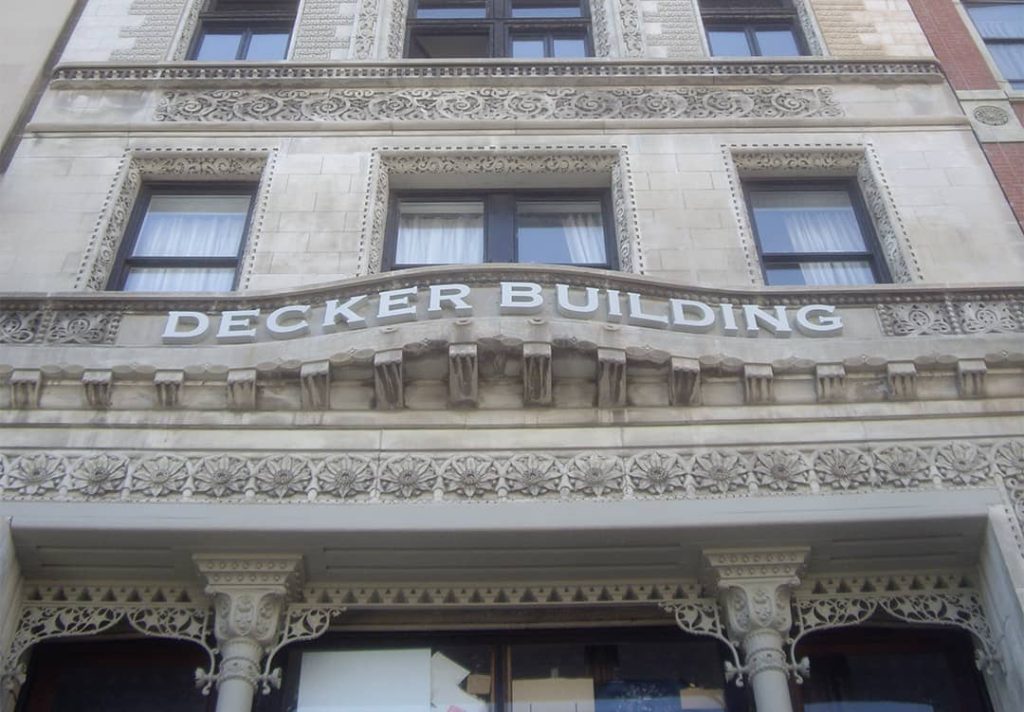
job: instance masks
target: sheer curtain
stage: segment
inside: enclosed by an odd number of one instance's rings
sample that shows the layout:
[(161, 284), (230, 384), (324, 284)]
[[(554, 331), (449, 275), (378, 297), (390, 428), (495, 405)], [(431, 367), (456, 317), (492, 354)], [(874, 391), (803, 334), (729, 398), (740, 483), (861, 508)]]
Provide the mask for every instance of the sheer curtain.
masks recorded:
[(561, 220), (567, 246), (572, 263), (579, 264), (602, 264), (606, 262), (604, 232), (600, 212), (587, 211), (589, 212), (573, 212), (564, 214)]
[[(243, 237), (250, 199), (247, 195), (192, 196), (178, 195), (155, 195), (151, 199), (132, 252), (132, 257), (143, 258), (181, 257), (194, 258), (234, 258), (238, 255)], [(127, 291), (229, 291), (233, 286), (235, 267), (176, 267), (145, 264), (131, 266), (123, 288)]]
[(483, 222), (482, 205), (474, 203), (463, 206), (465, 211), (460, 213), (451, 211), (459, 209), (459, 204), (425, 204), (401, 206), (395, 260), (397, 265), (482, 263), (484, 258)]

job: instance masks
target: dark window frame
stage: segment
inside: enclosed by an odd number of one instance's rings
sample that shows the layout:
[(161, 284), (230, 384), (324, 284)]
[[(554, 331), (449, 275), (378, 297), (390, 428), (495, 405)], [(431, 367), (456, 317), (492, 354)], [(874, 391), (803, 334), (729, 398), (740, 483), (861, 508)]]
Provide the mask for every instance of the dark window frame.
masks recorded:
[(397, 247), (399, 203), (403, 200), (450, 202), (464, 202), (480, 200), (484, 203), (484, 263), (519, 263), (515, 235), (516, 201), (574, 202), (585, 201), (600, 201), (605, 244), (606, 263), (568, 264), (564, 265), (588, 268), (618, 270), (618, 252), (609, 189), (589, 189), (549, 191), (496, 189), (475, 191), (439, 191), (405, 190), (393, 192), (390, 197), (382, 265), (383, 271), (431, 266), (436, 264), (397, 264), (395, 259)]
[[(876, 229), (856, 179), (846, 178), (819, 180), (790, 180), (775, 178), (743, 179), (742, 185), (747, 214), (759, 259), (763, 278), (767, 286), (782, 286), (769, 284), (767, 271), (769, 266), (798, 265), (808, 262), (824, 262), (862, 260), (869, 261), (876, 284), (892, 283), (892, 278), (878, 238)], [(765, 191), (797, 191), (820, 192), (842, 190), (849, 196), (867, 250), (854, 252), (805, 252), (765, 253), (757, 226), (751, 194), (752, 190)], [(836, 284), (835, 287), (853, 286)], [(816, 285), (823, 288), (828, 285)]]
[[(512, 705), (508, 703), (509, 685), (509, 650), (513, 645), (530, 644), (600, 644), (613, 640), (619, 643), (701, 643), (716, 647), (723, 661), (728, 660), (728, 652), (724, 645), (700, 636), (681, 634), (677, 627), (651, 626), (554, 628), (550, 627), (461, 629), (419, 630), (370, 630), (353, 633), (333, 631), (316, 640), (291, 646), (283, 652), (282, 668), (284, 672), (282, 687), (268, 696), (257, 698), (254, 712), (289, 712), (297, 701), (302, 652), (386, 649), (426, 645), (446, 645), (469, 644), (494, 646), (496, 652), (495, 663), (496, 678), (494, 683), (495, 712), (510, 712)], [(748, 688), (726, 683), (724, 687), (728, 712), (754, 712), (752, 698)]]
[(715, 6), (700, 5), (701, 15), (705, 36), (711, 56), (725, 56), (714, 55), (711, 49), (710, 33), (716, 31), (731, 31), (744, 30), (751, 56), (756, 57), (774, 56), (762, 54), (756, 35), (757, 31), (768, 31), (789, 30), (792, 34), (800, 56), (809, 56), (811, 52), (801, 26), (797, 10), (790, 0), (785, 0), (776, 7), (765, 7), (760, 4), (742, 0), (730, 3), (725, 3)]
[[(256, 202), (258, 187), (256, 183), (238, 182), (182, 183), (161, 181), (144, 184), (138, 194), (115, 260), (115, 265), (108, 281), (107, 289), (113, 291), (123, 291), (131, 267), (148, 267), (152, 268), (169, 267), (232, 267), (235, 272), (231, 289), (237, 289), (239, 280), (241, 263), (247, 244)], [(133, 255), (142, 225), (153, 197), (161, 195), (249, 195), (250, 201), (237, 254), (233, 257), (169, 256), (150, 257)]]
[(988, 6), (1018, 6), (1024, 13), (1024, 0), (966, 0), (963, 4), (968, 16), (990, 59), (1002, 80), (1009, 84), (1012, 91), (1024, 91), (1024, 75), (1017, 77), (1012, 77), (1007, 75), (989, 48), (993, 45), (1019, 45), (1024, 53), (1024, 34), (1018, 37), (1002, 38), (988, 38), (983, 35), (971, 12), (971, 7)]
[[(486, 32), (488, 37), (486, 58), (512, 58), (512, 37), (543, 37), (545, 42), (545, 59), (553, 58), (553, 40), (562, 38), (583, 39), (586, 57), (594, 56), (592, 33), (592, 19), (588, 0), (579, 0), (580, 15), (576, 17), (513, 17), (513, 0), (483, 0), (485, 18), (417, 18), (420, 0), (410, 0), (408, 11), (404, 57), (430, 59), (413, 55), (413, 48), (419, 36), (424, 35), (476, 34)], [(550, 4), (570, 4), (556, 1)], [(466, 3), (451, 3), (455, 6)], [(546, 3), (526, 3), (542, 5)]]
[(247, 55), (253, 35), (275, 32), (288, 35), (285, 57), (280, 60), (258, 60), (262, 61), (280, 61), (286, 59), (297, 19), (298, 2), (288, 3), (287, 9), (273, 9), (273, 3), (254, 1), (250, 4), (243, 2), (231, 2), (226, 9), (220, 9), (216, 0), (212, 0), (199, 15), (198, 26), (187, 53), (187, 59), (191, 61), (214, 61), (197, 59), (205, 35), (223, 33), (240, 35), (240, 42), (233, 61), (247, 61)]

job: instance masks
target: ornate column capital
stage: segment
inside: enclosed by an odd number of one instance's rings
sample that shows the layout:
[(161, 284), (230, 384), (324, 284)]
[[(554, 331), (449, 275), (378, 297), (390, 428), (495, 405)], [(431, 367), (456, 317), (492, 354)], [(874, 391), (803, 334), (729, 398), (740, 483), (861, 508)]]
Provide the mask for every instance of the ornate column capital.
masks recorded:
[(214, 598), (215, 622), (214, 631), (221, 654), (221, 663), (216, 675), (218, 690), (217, 712), (249, 712), (253, 695), (260, 682), (266, 683), (260, 669), (260, 662), (280, 636), (282, 622), (288, 602), (298, 591), (302, 581), (302, 556), (296, 555), (244, 554), (238, 555), (199, 554), (192, 557), (207, 582), (205, 592)]
[(704, 553), (723, 601), (726, 624), (731, 638), (740, 642), (751, 634), (765, 629), (788, 635), (792, 622), (790, 599), (791, 589), (800, 583), (799, 575), (805, 563), (809, 550), (806, 546), (768, 549), (730, 549), (708, 550)]

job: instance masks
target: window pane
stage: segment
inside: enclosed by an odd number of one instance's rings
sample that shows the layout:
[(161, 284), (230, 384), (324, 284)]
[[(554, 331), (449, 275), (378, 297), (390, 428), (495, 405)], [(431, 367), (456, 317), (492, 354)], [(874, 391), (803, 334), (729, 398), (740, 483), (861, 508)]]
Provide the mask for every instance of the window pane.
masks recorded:
[(1024, 80), (1024, 42), (1019, 43), (989, 43), (988, 48), (1005, 79), (1018, 84)]
[(833, 262), (811, 262), (787, 264), (772, 264), (767, 266), (765, 271), (767, 284), (771, 286), (813, 286), (874, 284), (876, 281), (869, 261), (835, 261)]
[(966, 6), (970, 15), (982, 37), (986, 39), (1003, 39), (1024, 38), (1024, 4), (997, 3), (992, 4), (971, 4)]
[(713, 712), (725, 710), (724, 682), (718, 664), (721, 659), (713, 643), (616, 643), (607, 644), (524, 644), (510, 646), (512, 712), (536, 712), (540, 710), (583, 712), (608, 712), (622, 710), (699, 710)]
[(544, 40), (541, 38), (512, 38), (512, 56), (516, 58), (524, 59), (545, 58)]
[(417, 6), (415, 15), (417, 19), (480, 19), (486, 17), (486, 8), (484, 2), (471, 1), (473, 2), (420, 2)]
[(601, 206), (598, 201), (559, 202), (524, 201), (517, 203), (516, 226), (517, 256), (519, 262), (559, 264), (607, 264)]
[(757, 30), (756, 35), (761, 55), (778, 57), (791, 56), (800, 56), (800, 50), (793, 31), (788, 29), (780, 30)]
[(196, 60), (210, 61), (235, 60), (237, 57), (242, 37), (242, 33), (204, 33), (201, 39), (199, 47), (195, 55)]
[(475, 33), (437, 33), (417, 32), (411, 37), (409, 56), (413, 58), (473, 58), (490, 56), (489, 35), (485, 30)]
[(711, 56), (738, 57), (753, 56), (747, 40), (746, 33), (742, 30), (709, 30), (708, 34)]
[(474, 264), (484, 262), (484, 226), (483, 203), (478, 201), (454, 202), (415, 202), (401, 201), (399, 207), (399, 220), (395, 261), (396, 265), (441, 264)]
[(305, 652), (301, 658), (297, 709), (324, 712), (418, 712), (425, 710), (462, 710), (466, 712), (487, 712), (493, 701), (492, 688), (493, 651), (488, 645), (446, 645), (419, 648)]
[(580, 58), (588, 56), (585, 41), (581, 38), (555, 38), (553, 56), (560, 58)]
[(123, 290), (135, 292), (190, 292), (231, 291), (234, 283), (235, 268), (212, 268), (190, 267), (188, 268), (130, 268), (128, 272)]
[(558, 2), (558, 0), (513, 0), (511, 11), (513, 18), (536, 18), (540, 17), (555, 18), (570, 18), (583, 16), (579, 2)]
[(763, 253), (770, 254), (800, 252), (814, 253), (829, 252), (867, 252), (867, 247), (847, 191), (754, 191), (750, 194), (757, 233)]
[(239, 251), (251, 196), (243, 195), (199, 196), (193, 195), (154, 195), (151, 199), (132, 252), (133, 256), (159, 257), (163, 256), (196, 257), (235, 257)]
[(285, 59), (289, 42), (290, 34), (278, 32), (253, 34), (251, 37), (245, 59), (253, 61), (266, 60), (270, 61)]

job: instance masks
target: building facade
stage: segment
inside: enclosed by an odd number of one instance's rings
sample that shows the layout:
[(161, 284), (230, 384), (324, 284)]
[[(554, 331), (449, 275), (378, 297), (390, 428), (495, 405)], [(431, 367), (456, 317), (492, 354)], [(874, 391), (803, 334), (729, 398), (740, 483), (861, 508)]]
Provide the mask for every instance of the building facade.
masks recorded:
[[(32, 712), (75, 710), (498, 710), (1016, 711), (1024, 707), (1024, 244), (1012, 174), (1020, 111), (1009, 68), (996, 87), (961, 84), (938, 36), (955, 31), (937, 3), (893, 0), (87, 0), (71, 24), (0, 181), (0, 420), (0, 637), (5, 709)], [(1019, 57), (1014, 39), (958, 25), (978, 58)], [(948, 3), (958, 18), (993, 7), (1012, 28), (1022, 3)]]

